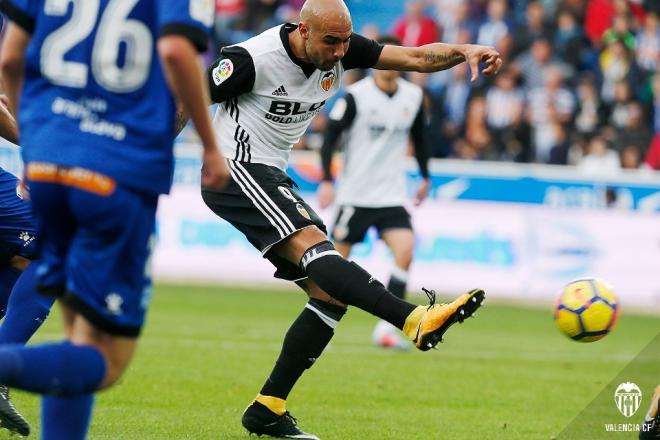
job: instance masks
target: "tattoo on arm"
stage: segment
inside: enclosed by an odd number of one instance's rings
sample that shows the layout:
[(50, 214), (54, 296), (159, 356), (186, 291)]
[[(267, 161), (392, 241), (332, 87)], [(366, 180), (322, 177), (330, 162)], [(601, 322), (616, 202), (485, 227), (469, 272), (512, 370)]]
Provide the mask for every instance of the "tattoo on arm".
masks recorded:
[(175, 135), (178, 135), (183, 129), (186, 125), (189, 119), (186, 113), (182, 111), (177, 111), (175, 117)]
[(442, 65), (447, 64), (453, 64), (460, 63), (466, 59), (460, 54), (452, 54), (452, 55), (432, 53), (433, 52), (428, 52), (424, 54), (424, 61), (428, 63), (436, 65), (437, 63)]

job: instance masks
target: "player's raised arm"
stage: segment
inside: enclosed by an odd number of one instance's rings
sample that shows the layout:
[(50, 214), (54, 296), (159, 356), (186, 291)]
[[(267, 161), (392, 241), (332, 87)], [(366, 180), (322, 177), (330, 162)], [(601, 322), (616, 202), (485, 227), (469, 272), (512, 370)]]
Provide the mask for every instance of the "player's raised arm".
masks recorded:
[(6, 96), (7, 95), (0, 95), (0, 137), (1, 137), (15, 144), (18, 144), (18, 129), (16, 121), (14, 117), (9, 110), (10, 102)]
[(222, 154), (218, 148), (211, 122), (207, 112), (208, 90), (197, 56), (197, 51), (191, 42), (187, 38), (177, 35), (169, 35), (160, 38), (158, 42), (158, 51), (163, 63), (169, 85), (178, 99), (186, 113), (192, 120), (201, 140), (204, 149), (203, 160), (204, 165), (202, 178), (203, 186), (217, 188), (224, 186), (229, 181), (229, 172)]
[(422, 101), (419, 109), (410, 131), (415, 157), (417, 161), (422, 180), (416, 191), (414, 202), (415, 206), (419, 206), (424, 201), (428, 194), (430, 187), (430, 179), (428, 165), (430, 154), (425, 134), (425, 128), (426, 114), (424, 101)]
[(471, 72), (471, 81), (478, 79), (480, 63), (486, 66), (480, 71), (485, 75), (497, 74), (502, 64), (502, 60), (499, 53), (492, 47), (468, 44), (461, 45), (438, 43), (433, 43), (418, 47), (407, 47), (388, 45), (384, 47), (374, 68), (386, 70), (414, 71), (421, 72), (432, 72), (449, 69), (463, 62), (468, 62)]
[(10, 23), (0, 51), (0, 66), (6, 95), (9, 101), (9, 109), (11, 114), (15, 115), (19, 106), (19, 98), (22, 87), (25, 55), (25, 50), (30, 40), (30, 35), (25, 29), (12, 23)]
[(355, 101), (352, 95), (349, 93), (336, 102), (330, 114), (321, 149), (321, 160), (323, 172), (323, 179), (319, 186), (317, 194), (320, 207), (325, 208), (332, 204), (334, 199), (334, 192), (331, 168), (333, 154), (338, 141), (344, 131), (350, 128), (356, 115), (356, 106)]

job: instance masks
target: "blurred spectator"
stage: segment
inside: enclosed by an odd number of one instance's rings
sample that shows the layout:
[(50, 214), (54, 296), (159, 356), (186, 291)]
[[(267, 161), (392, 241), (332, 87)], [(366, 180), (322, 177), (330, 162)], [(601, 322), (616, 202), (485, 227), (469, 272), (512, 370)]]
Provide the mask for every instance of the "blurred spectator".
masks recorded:
[(602, 38), (604, 47), (616, 41), (621, 41), (628, 50), (635, 50), (635, 36), (631, 30), (630, 21), (629, 17), (626, 15), (617, 15), (613, 18), (612, 27), (608, 28)]
[(579, 167), (586, 172), (593, 173), (600, 173), (619, 170), (621, 166), (619, 155), (608, 147), (607, 143), (602, 137), (596, 136), (591, 141), (589, 144), (587, 153), (578, 164)]
[(424, 15), (424, 9), (425, 5), (423, 0), (408, 0), (406, 4), (406, 14), (394, 25), (393, 32), (402, 42), (403, 46), (419, 46), (435, 42), (439, 40), (439, 32), (438, 27), (433, 19)]
[(631, 111), (631, 106), (634, 105), (632, 87), (626, 80), (620, 80), (615, 84), (613, 94), (614, 95), (613, 102), (610, 107), (608, 121), (611, 126), (617, 129), (620, 129), (627, 126)]
[(577, 108), (575, 122), (575, 130), (579, 133), (589, 137), (596, 133), (605, 118), (606, 108), (602, 103), (599, 95), (593, 74), (584, 74), (581, 78), (577, 87)]
[(219, 53), (219, 49), (224, 46), (236, 43), (240, 41), (240, 36), (234, 34), (237, 21), (244, 15), (245, 9), (245, 0), (216, 0), (216, 13), (214, 27), (214, 37), (217, 55)]
[(553, 56), (552, 48), (548, 40), (544, 38), (537, 38), (532, 44), (529, 50), (520, 55), (514, 62), (512, 67), (517, 73), (521, 75), (524, 81), (524, 86), (528, 89), (535, 89), (543, 86), (544, 82), (544, 77), (546, 70), (552, 66), (559, 68), (567, 77), (573, 72), (570, 67)]
[(656, 73), (652, 78), (651, 85), (653, 99), (653, 103), (651, 109), (653, 116), (653, 128), (656, 133), (660, 133), (660, 73)]
[[(449, 145), (453, 145), (457, 140), (464, 125), (467, 112), (467, 104), (470, 93), (470, 86), (468, 81), (467, 64), (462, 64), (449, 71), (451, 75), (448, 85), (436, 99), (436, 105), (439, 109), (439, 114), (432, 115), (432, 119), (439, 119), (439, 126), (441, 127), (439, 135), (443, 140), (438, 147)], [(443, 152), (434, 151), (433, 155), (437, 157), (444, 157), (449, 152), (441, 151)]]
[(299, 19), (299, 13), (305, 0), (283, 0), (277, 10), (277, 16), (279, 22), (297, 22)]
[(509, 26), (506, 21), (506, 15), (508, 6), (506, 0), (489, 0), (487, 11), (487, 17), (485, 22), (479, 27), (477, 35), (477, 44), (496, 47), (499, 42), (509, 31)]
[(602, 37), (606, 30), (610, 28), (615, 13), (615, 9), (612, 0), (588, 0), (585, 16), (584, 26), (586, 34), (589, 38), (594, 46), (600, 47), (602, 39)]
[(644, 162), (644, 166), (654, 170), (660, 171), (660, 133), (656, 133), (647, 152)]
[(437, 10), (436, 15), (439, 22), (442, 28), (442, 41), (446, 43), (458, 44), (461, 33), (467, 33), (467, 41), (474, 42), (477, 33), (478, 25), (470, 16), (470, 3), (463, 0), (437, 0), (436, 5)]
[(514, 159), (510, 153), (509, 145), (516, 142), (516, 131), (523, 121), (523, 114), (525, 99), (523, 90), (516, 85), (516, 79), (512, 73), (508, 70), (504, 70), (499, 73), (495, 80), (494, 86), (487, 91), (486, 98), (486, 111), (488, 128), (493, 136), (493, 140), (499, 156), (504, 159), (512, 160)]
[(468, 109), (466, 119), (464, 134), (464, 138), (456, 142), (456, 155), (460, 158), (467, 158), (479, 160), (496, 160), (497, 156), (492, 147), (492, 138), (486, 124), (486, 99), (482, 96), (475, 96), (468, 104)]
[(603, 78), (601, 90), (601, 95), (605, 102), (610, 103), (614, 100), (614, 92), (616, 83), (626, 80), (632, 84), (634, 77), (634, 67), (631, 58), (631, 54), (625, 45), (621, 40), (612, 40), (600, 55), (600, 65)]
[(553, 38), (552, 27), (545, 22), (545, 13), (543, 5), (540, 1), (532, 1), (527, 5), (526, 12), (526, 20), (525, 24), (518, 26), (515, 30), (513, 38), (513, 57), (517, 56), (529, 48), (534, 40), (541, 38), (551, 41)]
[(638, 169), (643, 164), (642, 159), (643, 157), (641, 149), (636, 145), (628, 145), (621, 150), (621, 168), (626, 169)]
[(545, 84), (530, 90), (528, 101), (529, 105), (529, 118), (533, 133), (533, 142), (535, 158), (539, 162), (548, 162), (550, 158), (551, 149), (566, 141), (561, 138), (563, 134), (557, 129), (556, 124), (564, 125), (571, 120), (575, 107), (575, 101), (571, 92), (562, 85), (562, 71), (556, 66), (546, 68), (544, 78)]
[(554, 37), (555, 49), (557, 56), (573, 67), (575, 71), (581, 70), (585, 62), (589, 44), (587, 39), (579, 25), (576, 17), (573, 12), (567, 9), (561, 9), (558, 14), (557, 19), (557, 29)]
[(253, 34), (257, 34), (276, 24), (275, 13), (280, 4), (280, 0), (245, 0), (245, 12), (240, 20), (237, 24), (237, 28), (241, 30), (250, 32)]
[(615, 132), (613, 146), (616, 151), (623, 152), (625, 147), (634, 146), (640, 150), (640, 155), (647, 149), (651, 141), (653, 134), (646, 123), (642, 106), (637, 101), (631, 101), (625, 110), (626, 114), (625, 125), (618, 127)]
[(660, 27), (657, 13), (651, 13), (646, 14), (643, 26), (636, 36), (636, 58), (637, 64), (642, 71), (645, 78), (657, 71), (660, 66)]

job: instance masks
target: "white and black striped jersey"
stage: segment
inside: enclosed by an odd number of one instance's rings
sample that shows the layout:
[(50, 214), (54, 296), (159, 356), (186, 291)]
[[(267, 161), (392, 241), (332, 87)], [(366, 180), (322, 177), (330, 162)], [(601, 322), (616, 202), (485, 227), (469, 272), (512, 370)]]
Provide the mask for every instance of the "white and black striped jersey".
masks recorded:
[(295, 57), (289, 43), (289, 34), (298, 28), (296, 24), (285, 24), (266, 31), (242, 43), (222, 49), (220, 58), (213, 63), (208, 72), (212, 100), (220, 104), (214, 118), (219, 145), (227, 158), (243, 162), (260, 163), (286, 169), (290, 151), (304, 133), (315, 115), (319, 113), (324, 105), (339, 89), (344, 71), (353, 68), (367, 68), (375, 66), (383, 47), (376, 42), (356, 34), (351, 35), (349, 48), (344, 58), (331, 71), (321, 71)]
[(347, 94), (338, 101), (332, 109), (322, 148), (322, 160), (325, 180), (331, 180), (330, 167), (333, 148), (341, 134), (345, 132), (344, 165), (337, 184), (336, 202), (340, 205), (374, 208), (400, 206), (406, 203), (406, 157), (408, 141), (411, 136), (422, 176), (428, 178), (428, 149), (424, 140), (425, 120), (423, 101), (423, 90), (418, 86), (403, 79), (397, 79), (397, 91), (391, 96), (379, 88), (372, 77), (368, 77), (347, 88)]

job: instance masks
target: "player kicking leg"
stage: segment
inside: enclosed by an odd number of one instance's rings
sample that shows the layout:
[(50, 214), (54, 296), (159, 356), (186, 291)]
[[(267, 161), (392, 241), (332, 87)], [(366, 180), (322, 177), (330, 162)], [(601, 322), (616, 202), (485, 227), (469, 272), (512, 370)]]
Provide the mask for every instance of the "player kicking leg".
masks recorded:
[[(302, 7), (300, 23), (274, 27), (247, 41), (222, 49), (220, 58), (213, 63), (207, 73), (211, 100), (219, 104), (214, 119), (217, 125), (219, 142), (229, 160), (233, 181), (222, 191), (202, 190), (204, 201), (214, 212), (240, 230), (255, 247), (277, 267), (276, 276), (293, 281), (309, 280), (303, 286), (310, 296), (309, 302), (286, 334), (281, 353), (271, 374), (255, 401), (244, 413), (243, 424), (251, 432), (289, 438), (317, 438), (299, 430), (285, 408), (286, 397), (298, 378), (321, 354), (343, 314), (343, 306), (355, 306), (389, 322), (402, 331), (421, 351), (433, 348), (451, 325), (472, 315), (484, 299), (484, 291), (477, 289), (446, 305), (435, 304), (435, 295), (430, 293), (431, 305), (418, 307), (395, 296), (357, 264), (345, 260), (328, 240), (322, 221), (292, 189), (293, 182), (285, 173), (291, 149), (306, 131), (312, 119), (339, 89), (345, 71), (358, 68), (428, 72), (443, 70), (464, 62), (470, 63), (473, 81), (478, 77), (482, 62), (484, 74), (495, 74), (502, 62), (496, 50), (484, 46), (432, 44), (417, 48), (385, 46), (354, 33), (349, 8), (340, 0), (307, 0)], [(374, 134), (389, 128), (375, 127)]]
[(463, 295), (449, 304), (436, 304), (432, 293), (430, 306), (415, 306), (390, 293), (385, 287), (357, 264), (345, 260), (327, 239), (324, 224), (318, 216), (292, 188), (293, 182), (282, 170), (266, 165), (229, 161), (233, 181), (221, 191), (202, 189), (203, 200), (215, 213), (229, 222), (246, 235), (248, 239), (276, 268), (276, 277), (297, 282), (308, 293), (309, 301), (287, 332), (280, 355), (270, 375), (255, 400), (244, 413), (242, 424), (251, 432), (279, 437), (316, 439), (314, 435), (305, 433), (298, 428), (294, 419), (287, 411), (285, 405), (288, 395), (303, 372), (312, 366), (329, 342), (348, 305), (360, 308), (390, 323), (403, 332), (418, 349), (425, 351), (436, 346), (451, 326), (473, 315), (484, 299), (484, 291), (477, 289)]

